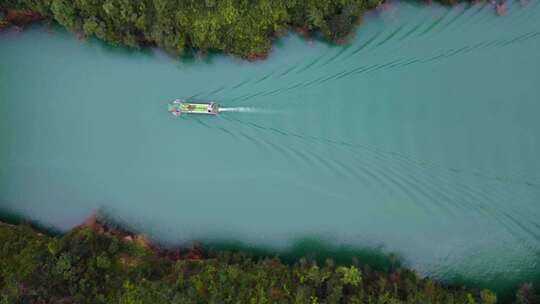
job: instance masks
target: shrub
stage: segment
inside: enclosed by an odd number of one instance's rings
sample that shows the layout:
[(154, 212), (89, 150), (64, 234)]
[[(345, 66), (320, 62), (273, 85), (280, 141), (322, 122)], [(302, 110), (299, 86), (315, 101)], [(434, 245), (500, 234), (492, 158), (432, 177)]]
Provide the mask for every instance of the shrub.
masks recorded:
[[(201, 251), (169, 252), (137, 240), (141, 237), (127, 237), (120, 232), (104, 229), (79, 228), (64, 235), (55, 237), (40, 234), (28, 227), (0, 225), (0, 303), (113, 303), (132, 304), (155, 303), (469, 303), (494, 304), (497, 300), (496, 294), (488, 290), (480, 291), (450, 288), (432, 280), (419, 278), (413, 271), (399, 268), (390, 273), (372, 271), (368, 267), (337, 265), (329, 259), (323, 266), (304, 258), (291, 265), (285, 264), (276, 258), (254, 258), (243, 252), (224, 252), (205, 253)], [(534, 295), (532, 285), (525, 285), (517, 292), (516, 303), (523, 304), (534, 303), (538, 298)]]

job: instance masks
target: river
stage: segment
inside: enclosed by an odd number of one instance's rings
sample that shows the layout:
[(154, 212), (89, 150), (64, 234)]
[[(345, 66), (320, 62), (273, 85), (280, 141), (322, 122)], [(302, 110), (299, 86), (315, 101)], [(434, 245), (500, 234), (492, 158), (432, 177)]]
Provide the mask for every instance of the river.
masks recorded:
[[(174, 59), (157, 50), (135, 51), (112, 47), (95, 40), (83, 41), (62, 30), (35, 26), (21, 33), (10, 30), (0, 34), (0, 211), (64, 231), (82, 222), (94, 210), (100, 210), (110, 217), (163, 243), (180, 244), (190, 240), (235, 241), (280, 251), (308, 239), (337, 248), (361, 248), (396, 254), (405, 264), (424, 274), (450, 282), (469, 282), (504, 292), (519, 282), (540, 278), (540, 141), (538, 135), (540, 128), (540, 1), (509, 1), (507, 16), (497, 17), (491, 4), (463, 5), (448, 8), (396, 2), (365, 17), (363, 25), (344, 47), (317, 40), (307, 41), (293, 34), (277, 40), (267, 60), (249, 62), (223, 55)], [(167, 113), (167, 101), (179, 97), (216, 101), (228, 110), (215, 117), (184, 116), (176, 119)]]

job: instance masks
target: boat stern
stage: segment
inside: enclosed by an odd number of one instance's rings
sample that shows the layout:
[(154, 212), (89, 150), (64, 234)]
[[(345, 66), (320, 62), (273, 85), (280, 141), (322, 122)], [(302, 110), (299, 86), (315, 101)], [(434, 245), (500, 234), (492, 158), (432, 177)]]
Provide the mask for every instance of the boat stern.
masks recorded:
[(209, 114), (213, 114), (215, 115), (219, 113), (219, 105), (217, 103), (213, 102), (212, 102), (208, 105), (208, 109), (207, 110)]

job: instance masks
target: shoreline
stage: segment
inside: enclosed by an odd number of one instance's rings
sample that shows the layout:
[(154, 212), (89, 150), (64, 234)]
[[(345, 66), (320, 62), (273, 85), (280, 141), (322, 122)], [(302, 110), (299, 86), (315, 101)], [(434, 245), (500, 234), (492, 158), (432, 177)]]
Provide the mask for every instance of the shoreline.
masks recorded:
[[(26, 287), (11, 295), (15, 301), (33, 299), (31, 295), (35, 288), (41, 289), (46, 282), (34, 279), (36, 269), (45, 269), (43, 275), (54, 282), (53, 286), (66, 283), (63, 274), (60, 278), (54, 272), (57, 265), (66, 255), (70, 256), (70, 267), (77, 267), (76, 275), (103, 289), (101, 293), (115, 293), (109, 287), (100, 285), (101, 276), (115, 276), (119, 280), (113, 285), (119, 288), (134, 279), (134, 268), (145, 266), (145, 271), (162, 273), (162, 276), (150, 278), (143, 275), (142, 282), (152, 281), (157, 284), (165, 284), (170, 276), (187, 278), (191, 275), (197, 276), (216, 269), (236, 267), (238, 272), (234, 278), (229, 277), (226, 271), (223, 275), (227, 277), (228, 283), (224, 285), (215, 282), (215, 294), (207, 300), (221, 298), (217, 294), (222, 293), (227, 286), (236, 286), (238, 277), (244, 274), (253, 279), (249, 273), (255, 271), (271, 281), (272, 276), (285, 276), (289, 283), (288, 289), (295, 288), (310, 290), (310, 302), (315, 298), (324, 302), (333, 297), (328, 285), (336, 284), (334, 276), (341, 279), (340, 298), (349, 300), (369, 294), (372, 300), (382, 297), (389, 297), (399, 301), (428, 300), (432, 303), (442, 303), (451, 298), (458, 303), (496, 303), (497, 295), (491, 291), (462, 286), (450, 285), (435, 281), (428, 277), (421, 277), (413, 270), (397, 265), (385, 270), (373, 270), (367, 262), (353, 258), (351, 263), (337, 263), (328, 259), (324, 262), (318, 262), (310, 258), (303, 257), (292, 263), (286, 263), (275, 255), (254, 256), (249, 251), (235, 250), (213, 250), (202, 245), (183, 247), (166, 248), (150, 241), (144, 235), (124, 230), (113, 223), (108, 225), (99, 213), (93, 212), (83, 223), (60, 235), (52, 235), (29, 224), (12, 224), (0, 221), (0, 243), (6, 244), (0, 252), (0, 292), (2, 292), (2, 282), (6, 280), (6, 268), (14, 267), (18, 269), (28, 267), (25, 263), (37, 263), (25, 271), (32, 280), (20, 278), (17, 284), (22, 284)], [(525, 282), (516, 292), (516, 303), (533, 303), (540, 298), (534, 294), (534, 285)], [(63, 303), (78, 303), (74, 294), (54, 293), (49, 296), (66, 299), (71, 298), (76, 301)], [(274, 299), (286, 302), (292, 301), (292, 297), (281, 294)], [(197, 283), (187, 280), (184, 287), (188, 289), (196, 287)], [(205, 288), (198, 293), (196, 298), (210, 296)], [(25, 253), (35, 257), (39, 255), (38, 261), (29, 262)], [(103, 264), (102, 270), (90, 275), (96, 265), (99, 269), (99, 263)], [(195, 264), (202, 273), (193, 274), (191, 269)], [(394, 266), (395, 258), (391, 255), (385, 256)], [(377, 284), (383, 281), (387, 282), (381, 291)], [(83, 297), (100, 296), (93, 291)], [(353, 277), (349, 283), (344, 282), (349, 275)], [(81, 252), (87, 252), (78, 258), (73, 257)], [(261, 265), (273, 265), (268, 269)], [(95, 302), (100, 303), (99, 298), (94, 298)], [(271, 292), (264, 297), (274, 296)], [(120, 303), (113, 300), (109, 303)], [(253, 280), (252, 284), (259, 284)], [(138, 286), (143, 289), (148, 287)]]
[[(259, 20), (254, 24), (265, 23), (262, 29), (256, 30), (249, 27), (243, 30), (242, 18), (252, 17), (250, 12), (237, 13), (235, 18), (219, 24), (220, 29), (239, 33), (222, 36), (211, 29), (199, 30), (184, 26), (176, 29), (174, 34), (161, 34), (155, 38), (150, 32), (148, 23), (157, 23), (151, 26), (159, 26), (158, 21), (146, 21), (145, 25), (134, 25), (131, 20), (125, 22), (107, 19), (112, 17), (100, 10), (86, 12), (81, 16), (76, 15), (76, 10), (89, 9), (66, 5), (66, 9), (75, 11), (69, 16), (59, 16), (54, 7), (47, 7), (45, 3), (39, 6), (40, 11), (32, 7), (16, 7), (0, 6), (0, 30), (13, 26), (19, 31), (23, 31), (25, 26), (36, 22), (57, 23), (81, 39), (94, 37), (111, 45), (132, 48), (156, 47), (175, 57), (188, 53), (195, 53), (204, 56), (210, 52), (220, 52), (251, 61), (261, 60), (267, 58), (276, 40), (290, 32), (294, 32), (310, 41), (319, 38), (338, 45), (344, 45), (361, 25), (365, 13), (383, 11), (391, 7), (392, 3), (384, 0), (375, 0), (367, 4), (361, 1), (354, 5), (354, 9), (341, 7), (336, 3), (330, 1), (332, 7), (317, 13), (321, 15), (314, 21), (301, 10), (316, 9), (302, 6), (292, 9), (281, 9), (281, 13), (286, 15), (273, 20)], [(464, 1), (452, 0), (427, 0), (418, 2), (428, 5), (438, 3), (444, 6), (450, 6), (466, 3), (470, 5), (483, 2), (493, 7), (494, 14), (501, 16), (506, 14), (506, 0), (468, 0)], [(156, 15), (151, 8), (138, 12), (140, 18)], [(191, 9), (195, 12), (208, 10), (210, 15), (222, 16), (210, 8), (199, 7)], [(200, 16), (191, 16), (188, 23), (206, 22), (205, 18)], [(115, 25), (110, 29), (104, 30), (104, 25), (111, 22)], [(244, 37), (244, 32), (250, 33), (249, 38)], [(250, 31), (257, 31), (252, 36)], [(241, 9), (234, 6), (230, 9)], [(206, 37), (213, 34), (212, 38)], [(349, 10), (353, 11), (345, 14)]]
[[(116, 228), (106, 227), (98, 223), (98, 218), (97, 214), (93, 214), (93, 219), (89, 219), (88, 222), (72, 230), (83, 230), (85, 229), (93, 231), (92, 234), (101, 235), (105, 237), (105, 239), (112, 238), (116, 238), (120, 240), (120, 242), (127, 243), (131, 243), (150, 251), (152, 245), (157, 248), (161, 248), (157, 244), (153, 244), (146, 239), (143, 235), (127, 232), (127, 230), (121, 231)], [(168, 261), (178, 261), (183, 259), (179, 253), (171, 253), (169, 258), (165, 252), (161, 257)], [(192, 260), (206, 260), (206, 258), (203, 251), (199, 257)], [(58, 235), (58, 239), (61, 239), (63, 235), (69, 234), (69, 232)], [(11, 228), (16, 229), (18, 227), (12, 225)], [(0, 277), (0, 286), (3, 284), (2, 280)], [(444, 237), (439, 239), (443, 241)], [(185, 260), (190, 260), (189, 258), (185, 258)], [(431, 253), (427, 252), (428, 256)], [(55, 256), (56, 259), (59, 256)], [(465, 286), (469, 286), (466, 283)]]

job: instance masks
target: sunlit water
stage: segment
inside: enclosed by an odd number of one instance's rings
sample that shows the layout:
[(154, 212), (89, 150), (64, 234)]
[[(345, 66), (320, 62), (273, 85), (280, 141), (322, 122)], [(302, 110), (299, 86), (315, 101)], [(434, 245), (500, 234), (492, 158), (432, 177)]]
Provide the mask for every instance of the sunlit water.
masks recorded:
[[(319, 41), (309, 43), (294, 35), (278, 40), (268, 60), (252, 63), (220, 55), (194, 60), (176, 60), (154, 51), (139, 52), (109, 47), (97, 41), (78, 41), (73, 33), (36, 27), (21, 33), (10, 31), (0, 34), (0, 209), (63, 230), (80, 223), (92, 210), (98, 209), (159, 241), (178, 243), (194, 239), (230, 239), (282, 249), (298, 238), (312, 237), (355, 247), (379, 248), (396, 254), (422, 274), (450, 280), (461, 278), (495, 285), (539, 278), (540, 269), (540, 137), (540, 2), (508, 2), (507, 16), (497, 18), (490, 4), (447, 8), (401, 3), (370, 14), (348, 46), (332, 46)], [(218, 101), (225, 111), (215, 117), (173, 117), (166, 112), (168, 100), (180, 97)]]

